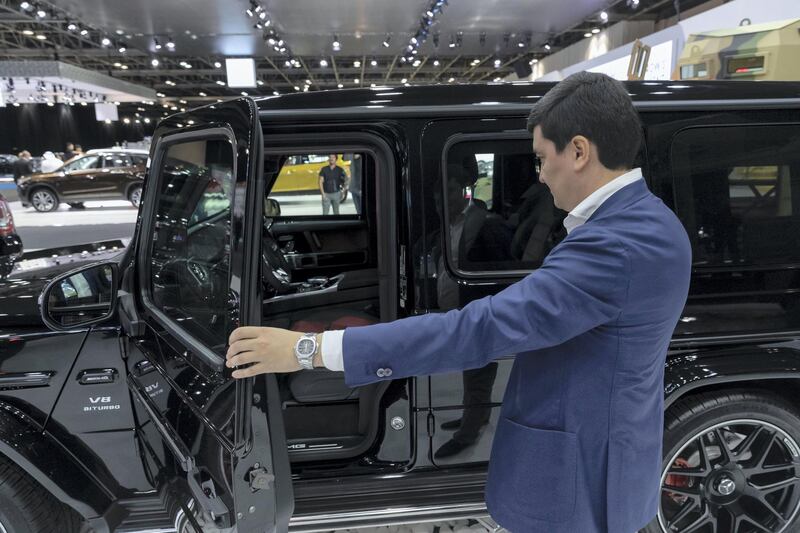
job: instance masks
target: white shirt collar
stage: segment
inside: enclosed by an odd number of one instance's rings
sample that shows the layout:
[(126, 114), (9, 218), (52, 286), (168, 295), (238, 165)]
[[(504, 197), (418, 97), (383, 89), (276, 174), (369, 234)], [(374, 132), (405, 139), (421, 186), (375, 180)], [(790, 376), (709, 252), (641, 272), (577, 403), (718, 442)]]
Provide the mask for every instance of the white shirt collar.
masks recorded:
[(602, 204), (615, 193), (624, 187), (638, 180), (644, 179), (640, 168), (635, 168), (613, 179), (609, 182), (596, 190), (579, 203), (574, 209), (570, 211), (564, 220), (563, 224), (568, 234), (577, 227), (585, 223)]

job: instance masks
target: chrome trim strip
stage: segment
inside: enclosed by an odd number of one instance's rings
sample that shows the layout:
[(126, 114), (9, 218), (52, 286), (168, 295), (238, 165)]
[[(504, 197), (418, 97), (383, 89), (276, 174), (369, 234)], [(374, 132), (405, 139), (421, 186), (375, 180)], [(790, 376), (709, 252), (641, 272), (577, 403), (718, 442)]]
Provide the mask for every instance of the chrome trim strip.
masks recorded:
[(375, 527), (406, 524), (419, 523), (468, 518), (477, 518), (489, 515), (484, 503), (479, 504), (464, 504), (444, 506), (408, 507), (389, 508), (382, 510), (378, 510), (293, 517), (289, 524), (289, 531), (306, 533), (331, 531), (333, 529), (349, 529), (359, 527)]

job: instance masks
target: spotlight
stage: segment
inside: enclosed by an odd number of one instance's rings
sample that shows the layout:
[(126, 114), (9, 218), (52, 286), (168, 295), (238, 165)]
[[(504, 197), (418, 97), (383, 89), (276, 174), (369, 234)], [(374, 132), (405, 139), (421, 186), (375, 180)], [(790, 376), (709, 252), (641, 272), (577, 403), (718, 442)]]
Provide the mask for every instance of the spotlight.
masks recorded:
[(20, 3), (20, 7), (21, 9), (26, 11), (31, 9), (31, 7), (32, 7), (30, 3), (26, 1), (24, 1)]
[(452, 77), (448, 79), (449, 84), (450, 83), (453, 83), (455, 80), (456, 79)]
[(433, 61), (433, 65), (435, 66), (439, 66), (440, 64), (439, 60), (437, 59)]
[(248, 17), (252, 18), (254, 15), (253, 11), (249, 8), (247, 8), (246, 11), (245, 11)]
[(340, 89), (343, 88), (343, 84), (340, 83), (336, 86)]
[(86, 36), (90, 33), (89, 32), (88, 30), (84, 28), (85, 29), (81, 29), (79, 33), (80, 33), (81, 36)]
[(416, 37), (412, 37), (410, 40), (410, 43), (414, 45), (418, 44), (418, 39)]
[(519, 41), (521, 42), (518, 42), (518, 46), (519, 48), (523, 48), (525, 47), (525, 43), (523, 41)]
[(332, 47), (334, 51), (339, 51), (341, 46), (337, 36), (335, 34), (334, 37), (332, 44)]
[(607, 12), (606, 11), (602, 11), (600, 14), (600, 18), (604, 23), (607, 22), (609, 17)]
[(360, 79), (359, 78), (355, 78), (353, 81), (354, 84), (358, 84), (360, 83)]
[(328, 66), (328, 64), (327, 60), (323, 59), (319, 62), (321, 68), (322, 66), (323, 68)]
[(221, 68), (222, 66), (222, 65), (219, 61), (215, 61), (217, 62), (214, 62), (214, 67), (217, 68)]
[(125, 45), (121, 45), (118, 49), (119, 53), (125, 53), (127, 49)]
[(544, 45), (544, 49), (548, 51), (552, 50), (551, 49), (551, 44), (548, 42), (547, 41)]
[(485, 32), (481, 32), (479, 36), (479, 43), (481, 47), (485, 46), (486, 40), (486, 34)]
[(382, 44), (384, 47), (388, 48), (390, 45), (390, 37), (391, 36), (387, 35)]
[(600, 29), (598, 28), (593, 28), (591, 31), (592, 34), (598, 34), (600, 31)]
[(433, 44), (435, 48), (438, 48), (439, 44), (439, 35), (438, 33), (434, 33), (433, 38)]
[(456, 44), (454, 39), (453, 36), (450, 37), (449, 48), (455, 48)]
[(586, 32), (585, 34), (584, 32), (584, 37), (587, 38), (592, 37), (592, 33), (590, 32)]
[(165, 46), (171, 51), (175, 49), (175, 44), (171, 37), (170, 37), (166, 43), (166, 45)]
[(106, 47), (111, 45), (111, 41), (108, 37), (104, 37), (101, 41), (101, 44)]
[(401, 83), (407, 83), (408, 79), (407, 81), (407, 78), (402, 78), (401, 81)]
[(495, 68), (499, 68), (501, 65), (501, 61), (500, 59), (496, 59), (494, 62), (494, 66)]
[(414, 61), (412, 65), (415, 67), (418, 67), (421, 63), (422, 62), (418, 59)]
[(69, 24), (68, 22), (67, 29), (70, 31), (75, 31), (79, 28), (78, 27), (75, 23), (71, 22)]
[(376, 67), (378, 64), (379, 63), (375, 60), (371, 60), (370, 64), (371, 64), (372, 67)]
[(154, 67), (158, 67), (160, 63), (160, 62), (157, 58), (153, 58), (151, 61), (151, 65)]
[(36, 11), (36, 16), (39, 18), (45, 18), (47, 17), (47, 13), (43, 8), (42, 10), (41, 8)]
[(353, 64), (354, 68), (359, 68), (361, 66), (361, 62), (359, 60), (355, 60)]
[(162, 48), (162, 46), (158, 39), (154, 39), (154, 48), (157, 50), (161, 50)]
[(262, 10), (259, 14), (259, 18), (262, 20), (266, 20), (267, 18), (267, 13), (263, 11)]

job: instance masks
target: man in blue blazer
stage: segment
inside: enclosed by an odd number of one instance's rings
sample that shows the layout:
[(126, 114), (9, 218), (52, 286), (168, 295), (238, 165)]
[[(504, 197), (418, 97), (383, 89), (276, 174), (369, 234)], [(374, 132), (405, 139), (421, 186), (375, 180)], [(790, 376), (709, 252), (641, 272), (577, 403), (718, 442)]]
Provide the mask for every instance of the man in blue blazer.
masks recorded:
[(569, 213), (563, 223), (569, 235), (550, 252), (539, 269), (505, 290), (446, 313), (425, 315), (313, 336), (271, 328), (241, 328), (231, 333), (228, 366), (252, 365), (232, 373), (237, 378), (265, 372), (289, 372), (316, 365), (344, 371), (347, 384), (354, 387), (379, 380), (481, 368), (502, 355), (516, 353), (493, 445), (486, 491), (487, 508), (498, 523), (514, 533), (632, 533), (655, 518), (659, 500), (663, 414), (663, 370), (667, 348), (688, 294), (691, 257), (687, 234), (675, 214), (648, 190), (639, 168), (631, 170), (641, 142), (641, 126), (624, 85), (604, 75), (582, 72), (567, 78), (548, 92), (535, 106), (527, 122), (540, 165), (539, 179), (550, 188), (556, 205)]

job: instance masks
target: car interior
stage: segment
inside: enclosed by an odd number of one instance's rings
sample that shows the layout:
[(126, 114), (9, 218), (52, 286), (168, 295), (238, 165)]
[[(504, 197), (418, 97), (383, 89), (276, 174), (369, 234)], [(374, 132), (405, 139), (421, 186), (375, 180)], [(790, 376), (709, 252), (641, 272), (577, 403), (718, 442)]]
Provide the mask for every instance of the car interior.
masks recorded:
[[(343, 154), (351, 187), (360, 177), (363, 207), (354, 205), (355, 196), (350, 193), (340, 207), (340, 215), (322, 215), (321, 198), (318, 190), (287, 193), (267, 193), (263, 239), (262, 275), (264, 286), (263, 325), (303, 332), (319, 332), (380, 323), (379, 284), (374, 180), (376, 171), (375, 157), (366, 152), (358, 154), (362, 163), (358, 168), (352, 163), (354, 154)], [(380, 426), (379, 400), (389, 385), (388, 381), (355, 388), (346, 386), (343, 372), (315, 369), (280, 376), (284, 420), (291, 461), (295, 462), (359, 456), (374, 442)], [(291, 158), (305, 154), (283, 154), (265, 157), (265, 175), (268, 189), (275, 181), (281, 169)]]

